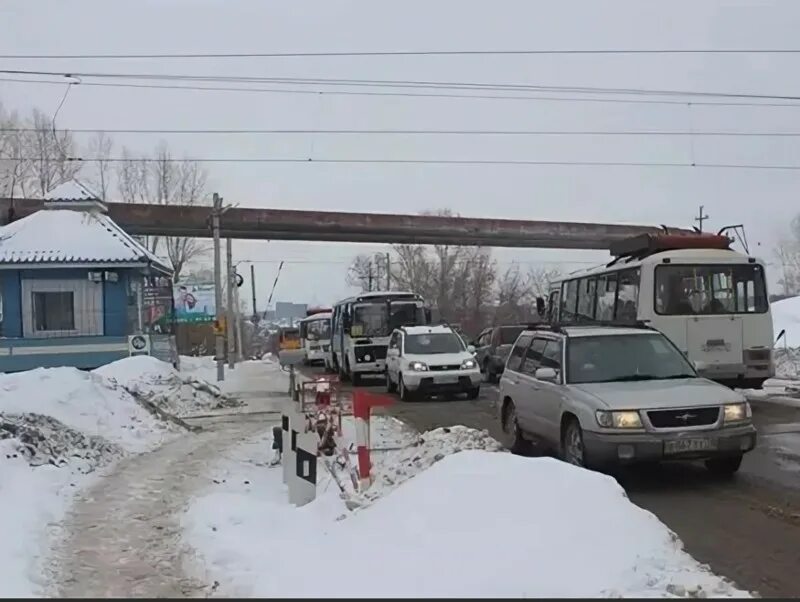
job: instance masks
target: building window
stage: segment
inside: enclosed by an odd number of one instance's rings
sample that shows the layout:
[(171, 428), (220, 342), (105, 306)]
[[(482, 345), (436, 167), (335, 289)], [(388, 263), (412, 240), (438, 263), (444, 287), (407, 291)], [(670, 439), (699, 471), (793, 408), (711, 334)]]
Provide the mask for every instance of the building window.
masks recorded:
[(70, 292), (33, 292), (33, 309), (34, 327), (36, 331), (71, 331), (75, 329), (74, 293)]

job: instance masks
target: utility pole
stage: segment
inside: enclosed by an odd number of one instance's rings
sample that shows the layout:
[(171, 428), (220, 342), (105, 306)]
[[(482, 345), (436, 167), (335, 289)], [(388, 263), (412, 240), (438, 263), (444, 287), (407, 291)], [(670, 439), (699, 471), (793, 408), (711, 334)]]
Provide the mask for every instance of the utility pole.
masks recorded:
[(236, 361), (240, 363), (243, 361), (243, 352), (242, 339), (241, 320), (239, 314), (240, 303), (239, 292), (239, 288), (234, 282), (234, 297), (235, 303), (234, 307), (235, 325), (235, 339)]
[(370, 292), (372, 291), (373, 277), (373, 261), (370, 257), (369, 263), (368, 278), (368, 291)]
[(234, 344), (234, 326), (235, 314), (233, 290), (234, 286), (232, 252), (232, 238), (226, 238), (226, 256), (227, 294), (227, 346), (228, 366), (231, 370), (235, 367)]
[(251, 290), (252, 304), (253, 320), (254, 324), (257, 324), (259, 320), (256, 305), (256, 287), (254, 265), (252, 262), (250, 266), (251, 282)]
[(390, 253), (387, 252), (385, 255), (386, 277), (386, 290), (389, 291), (391, 290), (391, 262)]
[(700, 232), (703, 232), (703, 222), (709, 218), (708, 214), (703, 214), (704, 206), (700, 204), (698, 217), (694, 218), (699, 224), (698, 228)]
[(214, 265), (215, 293), (215, 357), (217, 368), (217, 381), (224, 381), (224, 341), (221, 326), (223, 319), (222, 304), (223, 300), (222, 289), (221, 259), (220, 238), (220, 217), (222, 209), (222, 198), (215, 192), (213, 196), (212, 220)]

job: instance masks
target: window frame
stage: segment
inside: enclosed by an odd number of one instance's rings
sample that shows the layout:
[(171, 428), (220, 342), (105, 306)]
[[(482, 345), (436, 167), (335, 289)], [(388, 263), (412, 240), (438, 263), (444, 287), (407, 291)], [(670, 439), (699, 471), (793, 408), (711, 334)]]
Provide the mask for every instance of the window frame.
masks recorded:
[[(528, 348), (532, 343), (534, 336), (533, 334), (527, 334), (523, 333), (518, 338), (510, 352), (507, 360), (505, 369), (510, 370), (514, 372), (521, 373), (519, 369), (527, 353)], [(520, 342), (523, 337), (530, 339), (524, 345), (522, 353), (519, 357), (519, 360), (517, 368), (511, 367), (511, 360), (515, 359), (514, 354), (515, 349), (521, 347)]]

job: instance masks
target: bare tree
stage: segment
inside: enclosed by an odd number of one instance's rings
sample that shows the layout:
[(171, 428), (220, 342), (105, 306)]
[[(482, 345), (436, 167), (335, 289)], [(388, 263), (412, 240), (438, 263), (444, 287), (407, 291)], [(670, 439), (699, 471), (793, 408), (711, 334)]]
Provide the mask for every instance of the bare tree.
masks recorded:
[(529, 321), (532, 316), (531, 305), (533, 303), (530, 279), (520, 271), (518, 264), (513, 263), (502, 275), (498, 280), (497, 293), (497, 305), (495, 317), (495, 323), (513, 323)]
[(98, 193), (102, 201), (106, 201), (108, 192), (111, 187), (113, 174), (111, 168), (111, 164), (109, 160), (113, 147), (113, 140), (104, 132), (98, 132), (96, 136), (89, 141), (89, 151), (94, 159), (94, 172), (91, 177), (90, 181), (94, 188)]
[(384, 290), (386, 287), (387, 277), (386, 273), (387, 269), (386, 253), (380, 253), (373, 255), (361, 254), (355, 257), (348, 270), (346, 280), (349, 285), (357, 287), (363, 292), (373, 290)]
[(73, 178), (82, 169), (80, 162), (73, 161), (75, 145), (71, 132), (64, 130), (55, 130), (53, 120), (38, 109), (34, 109), (28, 124), (33, 131), (26, 136), (26, 159), (30, 161), (28, 172), (29, 177), (33, 184), (35, 193), (43, 196), (56, 186)]
[[(176, 160), (172, 155), (167, 145), (162, 142), (157, 148), (153, 159), (133, 159), (128, 149), (124, 148), (122, 152), (122, 160), (117, 169), (117, 177), (119, 193), (124, 202), (190, 206), (206, 204), (207, 200), (205, 189), (207, 180), (207, 172), (196, 162), (188, 160)], [(145, 244), (150, 251), (156, 253), (163, 249), (172, 263), (176, 282), (180, 277), (181, 271), (188, 262), (205, 254), (209, 248), (207, 244), (196, 239), (177, 237), (166, 237), (150, 236), (145, 239)]]
[(51, 119), (38, 109), (34, 109), (29, 119), (23, 120), (15, 113), (7, 114), (0, 109), (0, 121), (4, 130), (0, 135), (0, 189), (6, 197), (43, 196), (56, 186), (74, 177), (81, 170), (81, 164), (73, 159), (75, 144), (71, 133), (65, 130), (56, 130)]
[(540, 297), (547, 299), (549, 292), (550, 283), (561, 277), (562, 273), (560, 268), (550, 268), (539, 266), (535, 266), (530, 268), (527, 275), (529, 284), (530, 292), (533, 297)]

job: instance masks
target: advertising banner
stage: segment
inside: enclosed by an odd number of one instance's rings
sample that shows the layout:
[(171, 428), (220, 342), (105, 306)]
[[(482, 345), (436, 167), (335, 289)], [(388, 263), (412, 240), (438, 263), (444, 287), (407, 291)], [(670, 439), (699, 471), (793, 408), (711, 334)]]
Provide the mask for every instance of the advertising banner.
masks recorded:
[(200, 283), (198, 284), (181, 284), (174, 287), (175, 299), (174, 303), (176, 322), (181, 323), (213, 322), (215, 318), (215, 288), (213, 283)]

